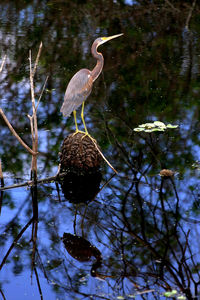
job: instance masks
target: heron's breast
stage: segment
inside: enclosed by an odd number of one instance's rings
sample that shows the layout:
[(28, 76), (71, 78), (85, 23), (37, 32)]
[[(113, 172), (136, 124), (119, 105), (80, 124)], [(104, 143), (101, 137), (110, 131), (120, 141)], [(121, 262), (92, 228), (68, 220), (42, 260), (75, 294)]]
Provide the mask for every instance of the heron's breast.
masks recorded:
[(80, 93), (86, 97), (91, 93), (93, 82), (92, 76), (89, 74), (87, 75), (88, 79), (87, 81), (81, 89)]

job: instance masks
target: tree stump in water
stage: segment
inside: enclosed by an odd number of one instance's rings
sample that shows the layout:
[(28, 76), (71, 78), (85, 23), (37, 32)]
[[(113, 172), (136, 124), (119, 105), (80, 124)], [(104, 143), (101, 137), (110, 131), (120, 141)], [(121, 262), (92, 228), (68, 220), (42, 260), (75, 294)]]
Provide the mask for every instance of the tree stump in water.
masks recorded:
[(65, 138), (61, 150), (60, 160), (61, 166), (62, 169), (73, 168), (77, 168), (80, 172), (80, 170), (85, 171), (90, 171), (93, 169), (99, 169), (102, 158), (95, 145), (93, 141), (87, 136), (86, 136), (82, 133), (78, 133), (76, 134), (72, 134)]
[(60, 173), (65, 172), (66, 176), (60, 180), (63, 193), (69, 201), (77, 203), (82, 202), (86, 202), (92, 200), (98, 191), (101, 178), (100, 165), (102, 158), (93, 141), (87, 136), (83, 133), (79, 133), (75, 134), (72, 134), (65, 138), (62, 145), (61, 150), (60, 158), (61, 168)]

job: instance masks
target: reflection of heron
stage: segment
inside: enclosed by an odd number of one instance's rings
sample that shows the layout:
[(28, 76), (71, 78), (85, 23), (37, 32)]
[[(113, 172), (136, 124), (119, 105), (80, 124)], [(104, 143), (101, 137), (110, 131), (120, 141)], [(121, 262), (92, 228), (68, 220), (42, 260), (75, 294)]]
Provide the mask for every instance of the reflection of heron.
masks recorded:
[(75, 74), (70, 81), (67, 87), (64, 98), (64, 102), (61, 108), (61, 111), (65, 117), (68, 117), (71, 113), (73, 111), (76, 129), (76, 133), (79, 132), (77, 123), (76, 118), (76, 109), (82, 104), (81, 116), (85, 130), (85, 134), (88, 135), (88, 133), (84, 119), (84, 102), (90, 94), (92, 89), (93, 82), (97, 79), (101, 72), (103, 67), (104, 61), (103, 55), (97, 51), (98, 46), (110, 40), (118, 37), (123, 34), (118, 34), (109, 37), (105, 37), (97, 38), (92, 45), (91, 50), (93, 56), (97, 59), (97, 63), (93, 70), (91, 71), (87, 69), (82, 69)]
[(66, 249), (71, 256), (77, 260), (81, 262), (86, 262), (91, 260), (91, 256), (96, 258), (96, 260), (92, 265), (91, 271), (91, 275), (94, 277), (100, 277), (104, 278), (99, 274), (98, 275), (97, 269), (101, 267), (102, 263), (102, 256), (100, 251), (87, 240), (80, 236), (73, 235), (69, 233), (64, 233), (62, 239)]

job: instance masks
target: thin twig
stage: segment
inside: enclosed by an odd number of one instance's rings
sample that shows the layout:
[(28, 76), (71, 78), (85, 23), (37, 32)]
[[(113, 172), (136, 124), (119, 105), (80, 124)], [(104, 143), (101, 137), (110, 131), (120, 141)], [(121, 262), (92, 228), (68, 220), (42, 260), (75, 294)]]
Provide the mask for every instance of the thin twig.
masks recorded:
[[(1, 187), (4, 187), (4, 181), (2, 169), (1, 160), (0, 158), (0, 175)], [(1, 191), (0, 194), (0, 214), (1, 216), (1, 211), (3, 200), (3, 191)]]
[(12, 133), (17, 139), (21, 144), (28, 152), (34, 156), (38, 154), (38, 153), (33, 151), (19, 136), (14, 129), (8, 120), (2, 109), (0, 107), (0, 113), (5, 122)]
[(2, 168), (1, 159), (0, 160), (0, 175), (1, 187), (4, 187), (4, 181)]
[(114, 176), (116, 176), (116, 174), (112, 174), (112, 175), (103, 185), (98, 192), (98, 194), (108, 185)]
[(31, 96), (31, 99), (33, 108), (35, 108), (35, 103), (34, 90), (33, 79), (34, 77), (32, 69), (32, 63), (31, 54), (31, 50), (29, 50), (29, 61), (30, 75), (29, 77), (30, 79)]
[(59, 175), (57, 174), (53, 176), (44, 178), (36, 181), (32, 180), (25, 182), (17, 184), (14, 184), (9, 186), (5, 186), (0, 188), (0, 191), (3, 191), (16, 188), (28, 186), (29, 187), (33, 186), (35, 183), (39, 184), (51, 182), (58, 180), (58, 179), (63, 177), (66, 176), (66, 173), (60, 173)]
[(47, 76), (44, 84), (42, 89), (41, 93), (37, 102), (36, 109), (36, 113), (40, 102), (40, 101), (45, 89), (47, 81), (49, 77), (50, 76)]
[(114, 168), (105, 157), (101, 151), (100, 150), (96, 143), (91, 139), (95, 146), (98, 151), (102, 157), (110, 167), (117, 175), (118, 173)]
[(28, 117), (30, 121), (31, 131), (32, 141), (34, 141), (34, 134), (33, 121), (33, 117), (29, 115), (26, 116)]
[(194, 0), (189, 12), (189, 13), (187, 17), (185, 28), (188, 30), (189, 30), (189, 23), (192, 16), (192, 14), (196, 4), (196, 0)]
[(0, 270), (1, 270), (7, 259), (10, 253), (16, 244), (17, 242), (21, 237), (28, 227), (29, 227), (33, 220), (33, 219), (32, 217), (29, 221), (23, 228), (14, 240), (7, 252), (3, 259), (1, 264), (0, 265)]
[(42, 44), (43, 45), (41, 41), (39, 48), (36, 59), (34, 67), (34, 68), (32, 73), (33, 79), (37, 68), (40, 56), (42, 48)]
[(61, 202), (60, 192), (58, 183), (59, 182), (55, 181), (56, 188), (59, 202)]
[(38, 289), (39, 289), (40, 299), (43, 300), (43, 296), (40, 283), (39, 278), (36, 267), (34, 267), (34, 270), (36, 278)]
[(5, 55), (2, 61), (0, 68), (0, 73), (1, 73), (5, 63), (7, 56), (8, 55)]
[(180, 12), (180, 10), (175, 7), (174, 6), (169, 0), (165, 0), (166, 3), (175, 11)]
[[(38, 62), (41, 50), (42, 44), (40, 44), (40, 48), (39, 48), (36, 60), (34, 67), (34, 71), (33, 69), (32, 71), (31, 49), (29, 52), (30, 76), (30, 80), (31, 98), (33, 114), (31, 118), (29, 117), (31, 123), (32, 133), (32, 147), (35, 152), (37, 152), (38, 146), (38, 137), (37, 118), (35, 102), (34, 83), (34, 77)], [(36, 181), (37, 177), (37, 156), (32, 156), (32, 162), (31, 173), (31, 177), (33, 176)]]
[[(37, 240), (38, 222), (38, 207), (37, 190), (37, 182), (35, 185), (31, 187), (32, 206), (33, 214), (33, 218), (34, 220), (32, 224), (32, 237), (31, 239), (33, 243), (32, 254), (32, 271), (35, 265), (35, 257)], [(34, 181), (35, 183), (35, 180)]]
[(5, 296), (2, 290), (0, 288), (0, 294), (2, 295), (3, 299), (4, 300), (6, 300)]

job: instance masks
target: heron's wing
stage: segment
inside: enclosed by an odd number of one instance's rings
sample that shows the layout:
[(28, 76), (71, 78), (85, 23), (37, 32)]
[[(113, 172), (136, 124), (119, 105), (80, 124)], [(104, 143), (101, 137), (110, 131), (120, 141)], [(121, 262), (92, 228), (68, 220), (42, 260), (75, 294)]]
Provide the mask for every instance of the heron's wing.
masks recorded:
[(61, 111), (65, 117), (69, 116), (70, 115), (72, 111), (76, 110), (86, 99), (89, 95), (91, 92), (93, 82), (92, 78), (91, 73), (88, 69), (82, 69), (76, 73), (72, 78), (69, 83), (66, 90), (64, 98), (64, 102), (61, 108)]

